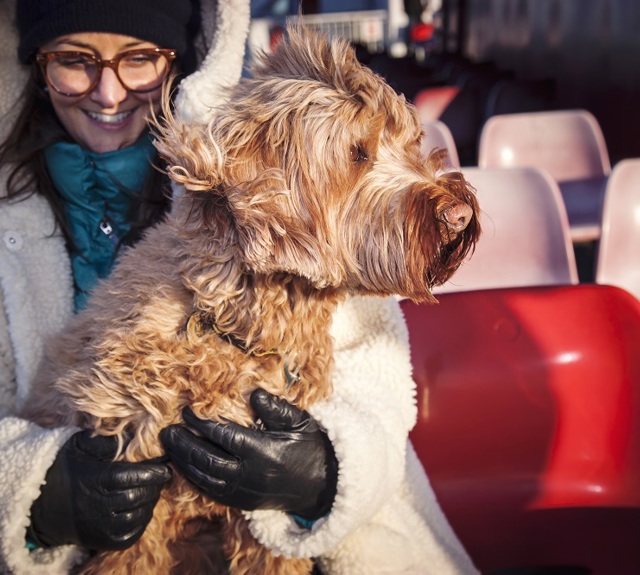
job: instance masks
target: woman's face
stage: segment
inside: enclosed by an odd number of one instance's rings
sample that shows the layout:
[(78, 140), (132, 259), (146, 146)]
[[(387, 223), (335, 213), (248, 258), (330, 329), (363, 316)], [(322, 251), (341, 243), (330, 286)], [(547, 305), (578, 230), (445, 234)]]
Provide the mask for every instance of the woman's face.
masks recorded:
[[(60, 121), (73, 139), (83, 147), (97, 153), (111, 152), (132, 145), (146, 129), (148, 116), (150, 112), (150, 101), (157, 109), (162, 87), (147, 93), (137, 93), (129, 91), (122, 85), (112, 69), (104, 67), (100, 80), (94, 89), (82, 96), (65, 96), (50, 88), (48, 92), (53, 107)], [(152, 43), (127, 36), (108, 33), (75, 33), (56, 38), (41, 48), (41, 52), (66, 51), (77, 51), (86, 52), (104, 60), (109, 60), (128, 50), (159, 47)]]

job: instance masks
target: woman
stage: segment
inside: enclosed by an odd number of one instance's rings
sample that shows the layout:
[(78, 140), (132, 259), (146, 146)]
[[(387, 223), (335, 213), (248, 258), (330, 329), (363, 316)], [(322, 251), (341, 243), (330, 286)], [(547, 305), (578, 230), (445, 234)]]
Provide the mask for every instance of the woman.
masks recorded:
[[(248, 25), (248, 5), (237, 0), (201, 1), (202, 33), (194, 47), (190, 43), (198, 19), (188, 0), (18, 0), (18, 39), (12, 29), (0, 32), (5, 52), (0, 72), (2, 112), (10, 115), (2, 124), (0, 234), (4, 240), (0, 257), (0, 482), (0, 572), (64, 574), (90, 550), (127, 548), (141, 536), (170, 470), (162, 463), (152, 461), (135, 464), (110, 462), (116, 448), (108, 438), (94, 438), (76, 429), (42, 429), (15, 416), (23, 405), (40, 359), (45, 338), (55, 333), (84, 302), (96, 281), (109, 273), (121, 245), (132, 244), (144, 229), (162, 217), (169, 205), (166, 182), (149, 164), (156, 159), (145, 125), (150, 103), (156, 104), (170, 68), (200, 61), (197, 48), (210, 46), (198, 71), (181, 81), (176, 104), (179, 113), (202, 122), (224, 102), (225, 89), (239, 80)], [(335, 401), (314, 407), (314, 418), (273, 397), (260, 393), (251, 400), (270, 433), (232, 427), (223, 432), (208, 422), (188, 420), (206, 439), (199, 439), (185, 426), (169, 428), (162, 438), (176, 467), (203, 491), (221, 502), (246, 509), (253, 534), (277, 553), (317, 557), (327, 573), (419, 573), (432, 562), (438, 574), (475, 572), (438, 510), (413, 452), (409, 449), (407, 470), (416, 477), (404, 487), (406, 436), (416, 417), (405, 330), (396, 302), (359, 300), (348, 303), (335, 318), (336, 352)], [(10, 43), (19, 46), (20, 65), (15, 64)], [(302, 468), (307, 473), (292, 482), (292, 470)], [(2, 26), (12, 21), (11, 14), (0, 14)], [(264, 485), (264, 476), (272, 476), (272, 484)], [(316, 421), (328, 430), (331, 443)], [(435, 519), (435, 533), (426, 523)], [(21, 84), (31, 86), (20, 96)]]

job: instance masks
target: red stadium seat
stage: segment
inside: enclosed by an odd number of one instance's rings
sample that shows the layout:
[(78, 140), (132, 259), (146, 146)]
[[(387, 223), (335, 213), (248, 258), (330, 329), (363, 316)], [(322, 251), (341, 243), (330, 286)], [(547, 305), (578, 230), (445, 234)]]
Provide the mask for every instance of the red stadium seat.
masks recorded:
[[(437, 305), (401, 302), (409, 328), (419, 411), (418, 422), (410, 436), (448, 520), (482, 573), (589, 573), (593, 575), (639, 575), (640, 563), (637, 540), (640, 529), (640, 302), (625, 291), (612, 286), (582, 285), (577, 286), (518, 288), (442, 294)], [(529, 571), (531, 567), (561, 567), (569, 570)]]

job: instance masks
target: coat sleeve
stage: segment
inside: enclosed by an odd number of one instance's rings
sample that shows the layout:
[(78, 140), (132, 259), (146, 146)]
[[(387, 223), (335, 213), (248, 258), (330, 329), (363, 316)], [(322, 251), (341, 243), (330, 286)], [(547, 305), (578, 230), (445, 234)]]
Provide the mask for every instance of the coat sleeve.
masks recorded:
[(443, 514), (428, 480), (411, 444), (407, 441), (407, 452), (405, 474), (399, 490), (391, 494), (388, 500), (370, 520), (345, 538), (336, 548), (320, 557), (321, 572), (331, 575), (480, 575)]
[(0, 573), (10, 573), (14, 575), (66, 575), (72, 566), (84, 558), (78, 547), (67, 546), (29, 551), (26, 546), (26, 531), (30, 522), (29, 514), (32, 504), (39, 495), (46, 473), (61, 446), (76, 429), (68, 428), (51, 430), (42, 428), (25, 420), (9, 416), (0, 419), (0, 489)]
[(327, 517), (318, 521), (311, 530), (300, 529), (287, 514), (275, 511), (256, 511), (247, 513), (254, 536), (276, 553), (286, 556), (318, 557), (324, 573), (332, 575), (477, 575), (478, 572), (444, 516), (424, 471), (407, 437), (416, 420), (415, 387), (412, 376), (408, 334), (402, 313), (395, 299), (365, 298), (357, 297), (349, 300), (334, 316), (335, 357), (334, 394), (329, 401), (315, 406), (310, 410), (326, 430), (334, 446), (339, 463), (338, 490), (332, 510)]
[(337, 494), (330, 515), (316, 522), (311, 530), (300, 529), (286, 513), (269, 510), (248, 511), (251, 531), (257, 539), (275, 552), (287, 556), (318, 557), (332, 550), (347, 536), (372, 519), (391, 495), (399, 490), (403, 478), (407, 436), (416, 419), (415, 392), (412, 378), (407, 330), (399, 306), (394, 299), (353, 297), (335, 313), (332, 331), (335, 341), (334, 392), (330, 400), (313, 406), (310, 411), (326, 430), (334, 447), (339, 464)]

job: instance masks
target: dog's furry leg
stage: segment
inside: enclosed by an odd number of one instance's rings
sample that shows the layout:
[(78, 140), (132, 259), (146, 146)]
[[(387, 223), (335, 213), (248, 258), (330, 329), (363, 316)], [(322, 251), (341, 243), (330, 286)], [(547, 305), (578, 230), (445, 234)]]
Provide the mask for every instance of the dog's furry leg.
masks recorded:
[(228, 568), (223, 549), (220, 522), (222, 517), (186, 519), (184, 515), (175, 512), (175, 500), (162, 496), (154, 511), (154, 515), (140, 540), (131, 547), (122, 551), (99, 553), (85, 564), (80, 571), (80, 575), (203, 575), (228, 575)]
[(223, 546), (222, 529), (223, 517), (216, 517), (211, 520), (207, 518), (197, 518), (186, 523), (183, 532), (183, 537), (170, 545), (170, 550), (176, 565), (172, 573), (178, 575), (229, 575), (228, 563)]

